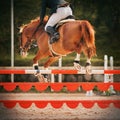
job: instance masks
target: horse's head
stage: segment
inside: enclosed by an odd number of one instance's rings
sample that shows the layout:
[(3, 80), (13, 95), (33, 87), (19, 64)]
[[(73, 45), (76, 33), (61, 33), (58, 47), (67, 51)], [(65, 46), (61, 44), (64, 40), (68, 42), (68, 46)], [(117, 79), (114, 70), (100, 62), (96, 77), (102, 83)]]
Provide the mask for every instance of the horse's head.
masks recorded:
[(19, 36), (20, 34), (19, 38), (20, 48), (20, 54), (22, 57), (26, 57), (28, 53), (26, 52), (29, 50), (30, 46), (30, 42), (29, 38), (25, 35), (25, 29), (27, 26), (28, 25), (24, 25), (20, 27)]
[[(39, 24), (40, 26), (40, 20), (38, 16), (36, 19), (32, 20), (31, 21), (29, 24), (23, 25), (20, 27), (20, 32), (19, 30), (20, 35), (19, 39), (20, 43), (20, 53), (22, 57), (26, 57), (27, 55), (27, 53), (31, 46), (32, 41), (35, 39), (38, 39), (34, 37), (36, 36), (35, 35), (37, 32), (38, 31), (39, 36), (44, 29), (44, 26), (40, 27)], [(45, 25), (48, 19), (48, 16), (47, 15), (44, 19), (44, 23)]]

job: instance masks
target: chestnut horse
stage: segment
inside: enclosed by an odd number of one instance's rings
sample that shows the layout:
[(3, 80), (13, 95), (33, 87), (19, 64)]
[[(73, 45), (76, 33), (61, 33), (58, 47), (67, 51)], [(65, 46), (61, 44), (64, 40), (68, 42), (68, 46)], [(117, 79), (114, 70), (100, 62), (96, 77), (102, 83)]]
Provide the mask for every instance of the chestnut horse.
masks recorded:
[(92, 57), (96, 54), (95, 37), (95, 33), (93, 28), (91, 24), (88, 21), (84, 20), (75, 20), (69, 21), (60, 26), (59, 25), (58, 31), (60, 34), (60, 39), (56, 42), (52, 44), (49, 44), (49, 36), (44, 30), (44, 26), (47, 22), (48, 18), (47, 15), (44, 20), (44, 24), (43, 24), (39, 26), (40, 22), (40, 19), (38, 18), (34, 20), (33, 20), (28, 24), (21, 26), (20, 29), (21, 36), (20, 37), (20, 44), (21, 54), (22, 56), (26, 56), (27, 55), (27, 51), (29, 50), (32, 43), (32, 41), (37, 40), (37, 42), (38, 48), (39, 48), (37, 53), (33, 60), (33, 65), (35, 69), (38, 69), (38, 60), (39, 60), (48, 56), (49, 56), (49, 59), (45, 62), (44, 67), (44, 68), (48, 68), (51, 64), (57, 60), (62, 56), (64, 56), (73, 52), (75, 52), (77, 53), (77, 57), (75, 59), (74, 65), (78, 70), (80, 67), (78, 63), (78, 62), (80, 59), (80, 53), (82, 52), (87, 56), (86, 69), (86, 70), (88, 74), (91, 69), (90, 66), (91, 62), (90, 61)]

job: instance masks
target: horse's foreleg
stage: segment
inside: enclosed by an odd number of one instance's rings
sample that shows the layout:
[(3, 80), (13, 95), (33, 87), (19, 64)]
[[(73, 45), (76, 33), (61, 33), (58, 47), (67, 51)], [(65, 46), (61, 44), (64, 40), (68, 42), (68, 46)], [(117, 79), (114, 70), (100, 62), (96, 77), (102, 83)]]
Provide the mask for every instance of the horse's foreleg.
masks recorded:
[(73, 65), (74, 63), (74, 68), (80, 71), (81, 71), (80, 58), (80, 54), (77, 53), (76, 56), (75, 60), (74, 58), (74, 62)]
[[(38, 79), (40, 82), (49, 82), (49, 77), (48, 74), (45, 74), (43, 75), (40, 73), (39, 66), (38, 66), (38, 60), (41, 59), (41, 57), (43, 57), (43, 56), (40, 57), (39, 55), (40, 55), (38, 51), (38, 55), (36, 55), (36, 57), (33, 59), (34, 63), (33, 66), (35, 70), (37, 70), (37, 73), (35, 74), (38, 77)], [(48, 68), (52, 63), (59, 59), (59, 57), (50, 57), (47, 62), (44, 64), (44, 67), (45, 69), (48, 69)], [(45, 57), (45, 56), (44, 56)]]
[[(48, 67), (54, 62), (60, 58), (58, 57), (51, 57), (45, 62), (44, 67), (47, 71), (48, 69)], [(49, 75), (48, 74), (44, 74), (45, 81), (46, 79), (49, 83), (50, 82)]]
[(45, 82), (46, 80), (42, 74), (41, 74), (39, 69), (38, 60), (44, 57), (46, 57), (42, 54), (41, 53), (39, 50), (33, 60), (33, 68), (38, 71), (33, 75), (37, 76), (39, 81), (41, 82)]
[(33, 59), (33, 67), (35, 70), (39, 70), (38, 60), (42, 58), (41, 52), (39, 50), (36, 55)]

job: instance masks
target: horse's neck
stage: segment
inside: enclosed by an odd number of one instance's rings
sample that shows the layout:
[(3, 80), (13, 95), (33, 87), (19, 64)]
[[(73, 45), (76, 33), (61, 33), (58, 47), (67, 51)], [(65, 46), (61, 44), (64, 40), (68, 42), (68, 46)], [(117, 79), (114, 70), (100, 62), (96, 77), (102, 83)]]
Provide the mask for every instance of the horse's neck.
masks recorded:
[(36, 39), (38, 39), (41, 35), (45, 33), (44, 26), (39, 26), (39, 24), (37, 25), (36, 26), (34, 30), (35, 35), (34, 33), (35, 40)]

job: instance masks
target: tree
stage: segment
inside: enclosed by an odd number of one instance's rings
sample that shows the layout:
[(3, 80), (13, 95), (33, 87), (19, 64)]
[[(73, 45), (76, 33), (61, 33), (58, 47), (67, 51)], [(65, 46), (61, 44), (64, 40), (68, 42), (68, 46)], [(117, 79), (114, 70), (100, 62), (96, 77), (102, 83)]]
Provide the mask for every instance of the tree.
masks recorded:
[(120, 6), (119, 4), (120, 2), (117, 2), (120, 0), (98, 0), (100, 1), (96, 1), (97, 11), (97, 18), (96, 22), (98, 26), (99, 25), (101, 21), (105, 23), (105, 24), (108, 28), (109, 32), (109, 37), (111, 38), (112, 36), (112, 40), (118, 40), (119, 36), (119, 32), (120, 22), (119, 24), (120, 20), (119, 21), (120, 14), (120, 10), (119, 6)]

